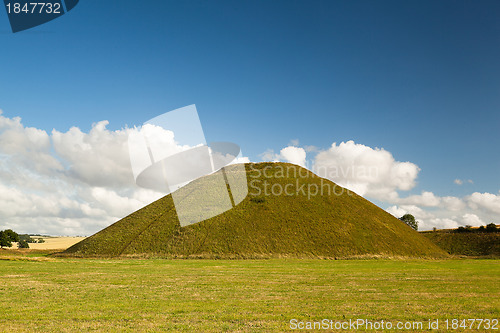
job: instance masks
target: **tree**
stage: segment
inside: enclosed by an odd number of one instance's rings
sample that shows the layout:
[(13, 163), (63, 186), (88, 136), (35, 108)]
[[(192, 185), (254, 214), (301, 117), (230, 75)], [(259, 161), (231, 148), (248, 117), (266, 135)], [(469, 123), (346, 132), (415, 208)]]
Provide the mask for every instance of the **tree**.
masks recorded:
[(19, 240), (19, 235), (10, 229), (6, 229), (8, 230), (0, 231), (0, 246), (1, 248), (6, 247), (10, 247), (12, 246), (12, 242), (18, 242)]
[(18, 248), (29, 248), (29, 243), (25, 240), (20, 240), (18, 244)]
[(486, 226), (486, 232), (496, 232), (498, 231), (497, 226), (493, 223), (491, 223)]
[(4, 231), (4, 232), (11, 241), (12, 242), (18, 242), (19, 240), (19, 235), (17, 233), (10, 229), (8, 229)]
[(15, 232), (10, 229), (0, 231), (0, 247), (10, 247), (12, 246), (12, 242), (19, 242), (19, 235)]
[(406, 224), (413, 228), (414, 230), (418, 230), (418, 221), (416, 221), (413, 215), (409, 214), (405, 214), (399, 219), (402, 221)]
[(0, 248), (7, 247), (11, 247), (12, 245), (12, 244), (9, 237), (8, 238), (4, 231), (0, 231)]

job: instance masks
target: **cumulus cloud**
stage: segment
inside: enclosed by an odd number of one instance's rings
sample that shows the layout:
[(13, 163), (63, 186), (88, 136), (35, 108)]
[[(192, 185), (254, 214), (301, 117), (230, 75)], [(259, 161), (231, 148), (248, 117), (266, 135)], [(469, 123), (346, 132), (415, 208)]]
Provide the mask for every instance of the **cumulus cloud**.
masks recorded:
[(305, 149), (300, 147), (288, 146), (282, 149), (281, 149), (279, 154), (277, 154), (271, 149), (266, 150), (265, 152), (259, 155), (262, 159), (264, 161), (278, 162), (281, 161), (287, 162), (299, 165), (305, 167), (306, 165), (306, 156), (307, 154)]
[(471, 195), (466, 197), (466, 200), (469, 206), (474, 209), (485, 209), (496, 214), (500, 213), (500, 195), (496, 195), (491, 193), (482, 193), (476, 192)]
[(396, 161), (390, 152), (383, 149), (369, 147), (361, 144), (357, 144), (353, 141), (349, 141), (338, 144), (334, 143), (328, 150), (319, 152), (315, 157), (313, 169), (319, 176), (326, 178), (361, 195), (370, 197), (381, 200), (390, 200), (398, 197), (397, 190), (407, 191), (413, 188), (416, 184), (416, 179), (420, 170), (416, 164), (409, 162), (404, 162)]
[(463, 225), (477, 226), (486, 225), (486, 223), (485, 222), (481, 220), (481, 218), (474, 214), (467, 213), (462, 216), (461, 221)]
[[(174, 133), (157, 126), (148, 124), (138, 128), (126, 128), (114, 131), (107, 129), (108, 121), (94, 123), (88, 133), (75, 126), (64, 132), (53, 129), (50, 134), (42, 130), (24, 126), (19, 117), (9, 118), (2, 115), (0, 110), (0, 229), (10, 228), (23, 233), (44, 233), (54, 235), (89, 235), (99, 230), (164, 195), (155, 191), (136, 187), (129, 154), (129, 137), (140, 134), (147, 139), (150, 152), (155, 161), (193, 147), (179, 145), (175, 140)], [(233, 163), (244, 163), (249, 162), (248, 158), (240, 155)], [(148, 163), (151, 163), (150, 155), (146, 152)]]
[(259, 156), (262, 160), (263, 161), (275, 162), (279, 162), (279, 154), (276, 154), (273, 149), (267, 149), (266, 151), (261, 154), (259, 154)]
[(127, 145), (128, 130), (109, 131), (106, 128), (108, 121), (102, 121), (93, 125), (89, 133), (83, 133), (78, 127), (73, 127), (64, 133), (54, 130), (52, 132), (52, 140), (55, 152), (66, 164), (65, 172), (69, 178), (75, 178), (86, 184), (93, 186), (129, 186), (133, 184), (134, 180), (132, 176)]
[(414, 195), (404, 198), (399, 198), (394, 201), (396, 201), (400, 204), (409, 204), (428, 207), (435, 207), (441, 204), (441, 199), (437, 197), (434, 193), (426, 191), (425, 191), (421, 193), (423, 194), (418, 195)]
[(398, 206), (394, 205), (385, 210), (390, 213), (396, 217), (399, 218), (406, 214), (411, 214), (415, 216), (417, 220), (427, 219), (433, 217), (433, 215), (429, 213), (417, 206), (413, 205), (406, 205)]
[[(108, 121), (102, 121), (94, 124), (88, 133), (74, 127), (65, 132), (54, 130), (50, 133), (36, 128), (24, 126), (19, 117), (11, 118), (5, 117), (0, 113), (0, 229), (11, 228), (21, 232), (75, 235), (88, 235), (114, 222), (118, 219), (161, 197), (161, 193), (136, 187), (128, 153), (128, 138), (130, 134), (140, 131), (153, 133), (162, 130), (150, 124), (136, 130), (127, 128), (114, 131), (107, 129)], [(500, 211), (500, 194), (482, 193), (476, 192), (463, 198), (451, 197), (440, 197), (428, 191), (402, 198), (399, 193), (414, 188), (420, 168), (414, 163), (397, 161), (390, 152), (383, 149), (373, 148), (350, 141), (332, 145), (329, 149), (322, 151), (315, 147), (304, 148), (298, 147), (298, 140), (293, 140), (290, 145), (276, 153), (270, 149), (260, 156), (265, 160), (285, 161), (303, 166), (307, 166), (307, 153), (318, 153), (313, 159), (313, 171), (364, 196), (394, 205), (386, 210), (398, 217), (408, 212), (414, 215), (421, 223), (421, 228), (444, 227), (455, 227), (459, 225), (480, 225), (487, 221), (494, 221)], [(152, 141), (148, 143), (152, 150), (170, 154), (191, 148), (176, 144), (174, 133), (164, 133), (160, 136), (150, 135)], [(239, 156), (235, 162), (249, 162), (249, 158)], [(160, 137), (161, 141), (155, 142), (155, 137)], [(157, 159), (162, 157), (156, 154)]]
[[(128, 152), (127, 139), (131, 131), (138, 131), (139, 129), (124, 129), (113, 131), (107, 130), (108, 121), (95, 123), (87, 134), (74, 126), (66, 132), (54, 130), (49, 134), (42, 130), (24, 126), (19, 117), (11, 118), (3, 116), (0, 111), (0, 229), (12, 228), (19, 232), (77, 235), (88, 235), (106, 226), (120, 218), (159, 198), (163, 195), (154, 191), (138, 188), (135, 184)], [(172, 135), (168, 139), (172, 149), (182, 150), (187, 147), (176, 146)], [(157, 142), (158, 145), (165, 147), (165, 142)], [(145, 130), (159, 130), (145, 126)]]
[[(480, 225), (489, 220), (494, 220), (500, 209), (500, 195), (485, 193), (475, 193), (465, 197), (441, 196), (429, 191), (423, 191), (419, 194), (404, 196), (404, 192), (413, 189), (420, 169), (416, 164), (406, 161), (397, 161), (391, 153), (383, 149), (370, 147), (350, 141), (338, 143), (333, 143), (328, 150), (312, 149), (303, 149), (299, 147), (289, 146), (276, 153), (272, 150), (268, 150), (260, 156), (265, 160), (272, 161), (287, 161), (301, 165), (307, 165), (306, 154), (316, 152), (316, 156), (312, 159), (313, 165), (312, 170), (319, 175), (370, 199), (375, 199), (390, 205), (386, 210), (398, 218), (407, 213), (414, 215), (420, 222), (420, 230), (428, 230), (434, 228), (455, 228), (462, 225)], [(465, 180), (456, 179), (455, 184), (473, 183), (471, 179)]]
[(413, 205), (404, 205), (400, 206), (391, 206), (385, 210), (397, 218), (399, 218), (405, 214), (409, 214), (413, 215), (418, 222), (418, 226), (419, 230), (427, 230), (431, 229), (435, 227), (439, 229), (443, 229), (456, 228), (460, 224), (452, 218), (440, 218), (436, 217), (433, 213), (428, 212), (417, 206)]
[(9, 172), (15, 172), (25, 169), (33, 169), (34, 172), (45, 174), (52, 174), (63, 169), (62, 165), (55, 157), (51, 155), (51, 145), (49, 136), (45, 131), (30, 127), (24, 127), (21, 122), (21, 118), (17, 117), (10, 119), (2, 116), (0, 111), (0, 153), (3, 158), (4, 164), (10, 164)]
[(440, 207), (440, 209), (432, 211), (428, 211), (414, 205), (403, 205), (399, 206), (395, 205), (387, 208), (386, 211), (398, 218), (408, 213), (413, 215), (419, 223), (419, 230), (429, 230), (433, 228), (444, 229), (451, 229), (466, 225), (475, 226), (487, 225), (479, 215), (489, 216), (484, 214), (484, 212), (478, 211), (474, 213), (468, 212), (464, 210), (455, 214), (444, 207)]
[(424, 191), (419, 195), (412, 195), (407, 197), (401, 198), (398, 196), (391, 198), (390, 202), (399, 204), (404, 205), (415, 205), (423, 207), (440, 207), (449, 211), (456, 212), (464, 209), (467, 205), (464, 199), (456, 197), (449, 196), (443, 197), (436, 196), (433, 192)]
[(280, 152), (280, 158), (288, 162), (299, 165), (304, 167), (306, 164), (306, 151), (302, 148), (291, 146), (287, 146), (289, 147), (283, 148)]

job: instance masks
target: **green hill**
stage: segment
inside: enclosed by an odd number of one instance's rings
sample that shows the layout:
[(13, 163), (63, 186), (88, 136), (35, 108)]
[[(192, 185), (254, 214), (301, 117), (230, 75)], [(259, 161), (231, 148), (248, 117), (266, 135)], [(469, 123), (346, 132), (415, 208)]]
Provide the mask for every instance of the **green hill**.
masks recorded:
[[(172, 197), (168, 195), (133, 213), (101, 231), (66, 250), (62, 255), (92, 256), (146, 255), (172, 257), (229, 257), (241, 258), (282, 256), (301, 257), (320, 257), (339, 258), (365, 256), (441, 257), (448, 255), (427, 239), (385, 211), (363, 198), (296, 165), (285, 163), (250, 163), (245, 165), (249, 187), (248, 196), (234, 208), (208, 220), (181, 228), (176, 213)], [(210, 182), (212, 176), (206, 176), (191, 183), (179, 190), (188, 193), (202, 182)], [(233, 165), (226, 168), (227, 177), (238, 170)], [(281, 190), (287, 192), (280, 195), (266, 195), (265, 191), (277, 193)]]
[(420, 233), (450, 254), (456, 255), (475, 256), (479, 256), (500, 257), (500, 232), (493, 233), (479, 232), (458, 233), (453, 231), (438, 230), (440, 231), (430, 231)]

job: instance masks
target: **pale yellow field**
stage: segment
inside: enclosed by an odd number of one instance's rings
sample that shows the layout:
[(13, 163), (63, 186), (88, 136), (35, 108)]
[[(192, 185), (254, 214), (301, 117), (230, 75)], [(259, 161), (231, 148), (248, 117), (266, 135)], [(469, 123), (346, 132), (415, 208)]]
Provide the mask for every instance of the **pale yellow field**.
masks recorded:
[[(42, 250), (57, 249), (66, 249), (75, 244), (86, 238), (87, 237), (42, 237), (45, 241), (45, 243), (30, 243), (29, 245), (30, 249), (38, 249)], [(17, 248), (17, 244), (13, 244), (13, 248)], [(37, 239), (39, 237), (31, 237)]]

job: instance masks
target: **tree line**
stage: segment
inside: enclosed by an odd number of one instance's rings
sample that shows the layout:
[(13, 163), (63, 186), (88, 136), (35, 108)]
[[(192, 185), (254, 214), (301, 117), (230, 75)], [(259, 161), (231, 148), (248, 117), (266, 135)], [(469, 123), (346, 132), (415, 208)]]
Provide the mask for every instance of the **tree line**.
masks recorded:
[(500, 232), (500, 228), (499, 228), (493, 223), (491, 223), (485, 226), (483, 225), (477, 228), (473, 228), (473, 227), (469, 225), (463, 226), (458, 227), (455, 231), (455, 232), (462, 233), (470, 232), (481, 233), (489, 233)]
[[(477, 228), (473, 228), (472, 226), (468, 225), (459, 227), (452, 231), (459, 233), (473, 232), (478, 233), (489, 233), (500, 232), (500, 228), (497, 227), (495, 223), (491, 223), (485, 226), (483, 225)], [(418, 230), (418, 225), (419, 223), (412, 214), (406, 214), (399, 218), (399, 219), (406, 224), (411, 227), (415, 230)], [(434, 228), (433, 230), (435, 231), (438, 229)]]

